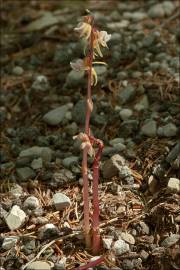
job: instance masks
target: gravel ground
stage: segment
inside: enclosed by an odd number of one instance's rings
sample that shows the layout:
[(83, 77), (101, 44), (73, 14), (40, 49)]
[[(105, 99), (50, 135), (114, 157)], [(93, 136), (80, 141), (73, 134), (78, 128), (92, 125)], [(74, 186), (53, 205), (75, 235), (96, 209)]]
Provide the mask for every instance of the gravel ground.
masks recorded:
[[(138, 0), (134, 1), (107, 0), (93, 1), (57, 1), (53, 0), (19, 1), (6, 0), (1, 3), (2, 30), (1, 37), (1, 74), (0, 119), (2, 128), (1, 137), (0, 221), (0, 270), (72, 270), (93, 260), (97, 259), (86, 249), (82, 232), (83, 214), (81, 166), (82, 154), (79, 148), (79, 142), (73, 140), (73, 136), (84, 130), (86, 79), (82, 74), (77, 75), (70, 67), (70, 61), (82, 57), (82, 45), (73, 29), (84, 15), (87, 8), (93, 12), (97, 27), (110, 33), (112, 37), (108, 44), (109, 50), (104, 51), (104, 58), (109, 66), (97, 66), (98, 84), (93, 89), (94, 110), (91, 119), (91, 127), (93, 135), (102, 140), (105, 145), (101, 162), (99, 187), (102, 246), (99, 256), (103, 256), (103, 262), (92, 269), (106, 270), (110, 269), (119, 270), (160, 270), (180, 269), (180, 213), (179, 209), (180, 179), (179, 171), (180, 163), (179, 121), (180, 117), (179, 102), (179, 67), (180, 38), (179, 21), (179, 1)], [(89, 170), (90, 188), (90, 195), (92, 198), (92, 174), (91, 166)], [(93, 160), (89, 159), (90, 166)]]

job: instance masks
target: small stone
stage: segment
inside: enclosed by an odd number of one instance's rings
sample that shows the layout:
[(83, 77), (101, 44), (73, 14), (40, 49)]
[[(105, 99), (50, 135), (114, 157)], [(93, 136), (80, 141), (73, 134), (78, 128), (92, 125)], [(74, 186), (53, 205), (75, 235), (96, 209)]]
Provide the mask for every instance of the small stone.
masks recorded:
[(52, 175), (51, 180), (49, 183), (50, 186), (55, 188), (64, 186), (66, 184), (71, 182), (75, 180), (75, 176), (71, 171), (66, 169), (63, 169), (58, 172), (56, 172)]
[(48, 90), (50, 86), (49, 83), (49, 82), (46, 76), (42, 75), (38, 75), (35, 79), (35, 80), (32, 85), (32, 89), (35, 89), (33, 90), (44, 92)]
[(140, 255), (143, 261), (146, 261), (148, 259), (149, 255), (149, 253), (144, 250), (141, 250)]
[(8, 250), (15, 246), (16, 242), (17, 244), (18, 238), (19, 237), (7, 237), (5, 238), (4, 239), (2, 244), (2, 248), (5, 250)]
[(134, 71), (132, 74), (132, 78), (135, 78), (136, 79), (141, 77), (142, 76), (142, 72), (138, 71)]
[(33, 224), (39, 225), (43, 225), (48, 223), (48, 219), (44, 217), (33, 217), (31, 220)]
[(112, 245), (113, 239), (111, 238), (104, 238), (103, 237), (102, 242), (104, 248), (109, 250), (109, 248), (110, 250)]
[(7, 216), (5, 218), (6, 223), (8, 226), (10, 230), (15, 230), (20, 228), (24, 223), (26, 219), (26, 215), (24, 211), (20, 209), (20, 207), (16, 205), (14, 205), (11, 209)]
[(33, 178), (37, 175), (35, 173), (31, 168), (27, 167), (23, 167), (25, 168), (17, 168), (16, 170), (17, 176), (18, 176), (20, 180), (24, 181), (28, 179)]
[(12, 71), (13, 75), (20, 76), (24, 73), (24, 69), (23, 68), (19, 66), (15, 66)]
[(79, 157), (75, 156), (72, 156), (68, 157), (64, 159), (63, 158), (62, 164), (65, 166), (63, 167), (70, 168), (71, 168), (71, 166), (79, 164), (78, 163)]
[(114, 155), (108, 160), (103, 164), (102, 169), (103, 177), (106, 178), (110, 178), (114, 176), (117, 176), (120, 169), (120, 166), (125, 165), (125, 159), (121, 156), (117, 154), (115, 155)]
[(130, 19), (134, 21), (135, 22), (141, 21), (142, 20), (146, 18), (147, 18), (147, 14), (145, 12), (139, 11), (135, 11), (133, 12), (125, 12), (123, 13), (123, 17), (126, 19)]
[(117, 73), (117, 77), (120, 81), (121, 80), (127, 79), (128, 75), (127, 72), (123, 71), (121, 71)]
[(127, 87), (120, 91), (118, 96), (117, 97), (121, 105), (122, 104), (123, 104), (129, 101), (134, 97), (136, 92), (134, 87), (132, 85), (128, 85)]
[(42, 261), (38, 260), (38, 261), (31, 262), (26, 268), (25, 270), (53, 270), (54, 265), (55, 264), (49, 261)]
[(40, 158), (34, 159), (31, 163), (31, 165), (32, 169), (37, 170), (42, 168), (43, 166), (43, 161), (41, 157)]
[(150, 190), (151, 194), (153, 194), (158, 191), (158, 182), (156, 178), (152, 175), (151, 175), (148, 180), (149, 192)]
[(150, 120), (144, 124), (141, 128), (141, 130), (142, 134), (147, 136), (150, 137), (155, 137), (156, 135), (157, 128), (157, 124), (156, 121), (152, 120)]
[(39, 208), (34, 209), (32, 212), (34, 216), (38, 217), (43, 215), (44, 213), (44, 212), (43, 208), (39, 207)]
[(70, 108), (66, 105), (62, 105), (64, 106), (61, 106), (46, 113), (43, 117), (43, 121), (50, 125), (54, 126), (58, 125), (62, 122), (65, 117), (66, 114), (69, 109)]
[(129, 251), (130, 249), (128, 244), (123, 240), (117, 240), (114, 244), (113, 249), (116, 255), (121, 255)]
[(141, 234), (145, 235), (143, 234), (148, 235), (149, 233), (149, 228), (145, 222), (141, 221), (139, 222), (140, 230), (138, 230), (142, 233)]
[(25, 157), (37, 158), (40, 157), (45, 161), (49, 161), (50, 162), (52, 158), (52, 150), (48, 147), (44, 147), (34, 146), (32, 147), (31, 147), (21, 151), (19, 155), (20, 158)]
[(66, 129), (65, 127), (67, 134), (68, 134), (72, 136), (76, 135), (78, 132), (78, 127), (76, 123), (74, 122), (66, 126)]
[(53, 270), (66, 270), (65, 264), (63, 262), (59, 261), (58, 263), (55, 263)]
[(164, 1), (162, 4), (164, 11), (164, 12), (166, 16), (170, 16), (172, 14), (176, 7), (172, 1)]
[(32, 210), (38, 208), (40, 205), (39, 200), (34, 196), (29, 196), (24, 202), (23, 204), (24, 208)]
[(140, 99), (138, 103), (136, 103), (136, 105), (134, 107), (135, 110), (139, 112), (145, 110), (149, 108), (149, 103), (147, 95), (143, 95)]
[(120, 236), (121, 236), (122, 240), (123, 240), (129, 244), (134, 245), (135, 244), (135, 240), (133, 236), (130, 234), (126, 232), (122, 232)]
[(127, 120), (131, 117), (133, 113), (132, 110), (128, 109), (122, 109), (120, 112), (120, 116), (123, 121)]
[(167, 188), (170, 190), (173, 190), (175, 192), (180, 192), (180, 180), (176, 178), (170, 178), (168, 182)]
[(53, 197), (53, 203), (56, 209), (56, 210), (60, 211), (65, 209), (65, 208), (70, 206), (71, 202), (70, 200), (65, 194), (58, 192), (59, 193), (55, 193)]
[(107, 73), (107, 66), (99, 65), (100, 66), (96, 65), (95, 67), (95, 71), (96, 71), (98, 77), (98, 81), (102, 81), (103, 82)]
[(176, 136), (177, 132), (177, 127), (172, 123), (170, 123), (162, 127), (159, 127), (157, 131), (158, 135), (164, 137), (172, 137)]
[(39, 238), (43, 240), (44, 239), (48, 239), (56, 237), (60, 236), (59, 235), (59, 231), (57, 227), (53, 224), (49, 223), (50, 224), (47, 224), (40, 228), (38, 232), (39, 232), (38, 234)]
[(126, 148), (126, 146), (125, 145), (121, 143), (118, 143), (113, 146), (114, 152), (114, 153), (118, 153), (125, 150)]
[(111, 140), (110, 139), (109, 144), (112, 146), (114, 146), (119, 143), (124, 144), (125, 141), (124, 138), (115, 138)]
[(168, 155), (166, 159), (166, 161), (169, 163), (173, 163), (171, 162), (175, 161), (178, 156), (180, 152), (180, 143), (178, 142), (171, 150)]
[(165, 16), (170, 16), (172, 14), (176, 7), (175, 6), (171, 1), (164, 1), (164, 2), (157, 4), (154, 5), (149, 9), (148, 14), (151, 18), (161, 18)]
[(16, 184), (15, 184), (10, 188), (9, 193), (15, 198), (19, 198), (23, 193), (23, 189), (20, 185)]
[(165, 14), (162, 4), (156, 4), (154, 5), (149, 9), (148, 14), (151, 18), (160, 18), (164, 17)]
[(161, 246), (164, 247), (168, 248), (172, 246), (178, 242), (180, 238), (180, 235), (178, 234), (172, 234), (172, 235), (166, 238), (162, 241)]
[(129, 185), (133, 185), (134, 183), (134, 179), (132, 175), (131, 170), (128, 166), (124, 165), (126, 166), (121, 166), (121, 167), (119, 171), (119, 177), (123, 180)]
[(134, 267), (133, 260), (128, 259), (124, 259), (122, 263), (122, 269), (125, 270), (134, 270), (135, 268)]
[(68, 87), (69, 88), (78, 86), (81, 82), (82, 84), (82, 81), (84, 77), (84, 73), (83, 71), (79, 72), (75, 71), (76, 70), (71, 70), (68, 74), (66, 80), (66, 87)]

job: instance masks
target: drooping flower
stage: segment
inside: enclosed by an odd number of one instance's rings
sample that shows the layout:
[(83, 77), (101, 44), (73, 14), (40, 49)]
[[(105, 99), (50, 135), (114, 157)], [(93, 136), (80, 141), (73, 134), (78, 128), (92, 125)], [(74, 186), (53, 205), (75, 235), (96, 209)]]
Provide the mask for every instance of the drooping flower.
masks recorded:
[[(86, 71), (90, 70), (89, 60), (88, 57), (83, 58), (85, 59), (78, 59), (74, 62), (70, 62), (70, 64), (73, 70), (74, 70), (78, 72), (82, 71)], [(97, 78), (97, 74), (95, 69), (93, 68), (95, 67), (92, 67), (91, 76), (91, 85), (96, 85), (98, 80)], [(94, 65), (95, 64), (100, 64), (107, 65), (105, 64), (107, 63), (103, 62), (97, 61), (99, 62), (95, 62), (91, 63)]]
[(96, 49), (96, 52), (94, 52), (94, 56), (98, 56), (103, 57), (103, 53), (102, 55), (100, 44), (103, 47), (108, 47), (107, 44), (107, 43), (110, 39), (111, 38), (111, 34), (109, 34), (105, 31), (101, 31), (95, 30), (94, 32), (94, 36), (93, 47), (95, 51)]
[(109, 34), (105, 31), (100, 31), (99, 34), (99, 42), (103, 47), (107, 47), (107, 43), (110, 39), (111, 38), (111, 34)]
[(83, 37), (87, 40), (90, 36), (91, 34), (91, 30), (92, 28), (90, 24), (86, 22), (80, 22), (76, 28), (73, 29), (78, 32), (79, 32), (81, 38), (82, 37)]
[(81, 149), (83, 149), (87, 147), (88, 151), (88, 153), (91, 157), (95, 155), (95, 151), (94, 150), (87, 134), (80, 132), (82, 133), (77, 134), (79, 135), (73, 136), (73, 139), (78, 139), (82, 141), (81, 145)]
[(84, 71), (89, 69), (89, 68), (86, 64), (85, 60), (83, 59), (78, 59), (74, 62), (70, 62), (70, 64), (73, 70), (78, 71)]

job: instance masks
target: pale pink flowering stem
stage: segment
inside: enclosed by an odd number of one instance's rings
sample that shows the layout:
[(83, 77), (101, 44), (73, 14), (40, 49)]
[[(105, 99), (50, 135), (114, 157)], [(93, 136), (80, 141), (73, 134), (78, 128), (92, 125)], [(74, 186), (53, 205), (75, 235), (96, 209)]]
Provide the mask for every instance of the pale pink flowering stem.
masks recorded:
[(92, 223), (93, 221), (92, 227), (93, 241), (92, 250), (94, 255), (95, 255), (99, 252), (100, 248), (100, 241), (99, 222), (99, 213), (100, 215), (99, 207), (98, 184), (99, 186), (99, 163), (101, 158), (102, 152), (104, 146), (102, 141), (98, 139), (93, 138), (94, 142), (98, 145), (98, 150), (95, 156), (93, 164), (93, 212)]
[[(86, 246), (88, 248), (92, 247), (91, 246), (90, 225), (89, 216), (89, 187), (88, 180), (87, 163), (88, 149), (86, 146), (83, 150), (82, 170), (83, 178), (83, 190), (84, 210), (84, 230)], [(87, 90), (86, 107), (86, 113), (85, 128), (85, 132), (89, 137), (90, 133), (90, 130), (89, 126), (91, 110), (88, 101), (91, 101), (91, 81), (93, 54), (93, 31), (91, 27), (91, 29), (89, 55), (89, 61), (88, 80)], [(93, 17), (92, 19), (91, 26), (93, 23)]]

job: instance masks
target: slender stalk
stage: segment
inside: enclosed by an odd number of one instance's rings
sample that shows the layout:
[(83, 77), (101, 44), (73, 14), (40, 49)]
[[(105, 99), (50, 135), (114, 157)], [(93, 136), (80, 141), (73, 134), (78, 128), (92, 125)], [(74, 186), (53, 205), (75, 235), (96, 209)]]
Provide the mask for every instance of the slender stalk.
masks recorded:
[(100, 241), (99, 222), (99, 202), (98, 193), (99, 175), (99, 164), (103, 148), (103, 144), (101, 140), (95, 139), (96, 144), (98, 144), (98, 148), (99, 147), (94, 159), (93, 166), (93, 218), (92, 216), (93, 223), (92, 225), (93, 241), (92, 249), (94, 256), (95, 254), (96, 256), (100, 249)]
[(83, 151), (82, 169), (83, 181), (83, 192), (84, 210), (84, 233), (86, 246), (89, 250), (91, 246), (90, 230), (89, 213), (89, 189), (88, 180), (87, 163), (87, 149), (86, 147)]
[[(86, 246), (88, 248), (92, 247), (91, 246), (90, 228), (89, 213), (89, 189), (88, 178), (87, 165), (88, 157), (87, 159), (88, 154), (88, 150), (86, 146), (83, 150), (82, 170), (83, 178), (83, 190), (84, 210), (84, 230)], [(91, 30), (90, 42), (89, 47), (89, 61), (88, 80), (87, 88), (86, 107), (86, 113), (85, 128), (85, 132), (89, 137), (90, 133), (90, 129), (89, 126), (91, 111), (88, 101), (91, 101), (91, 86), (92, 70), (93, 50), (93, 31)]]

